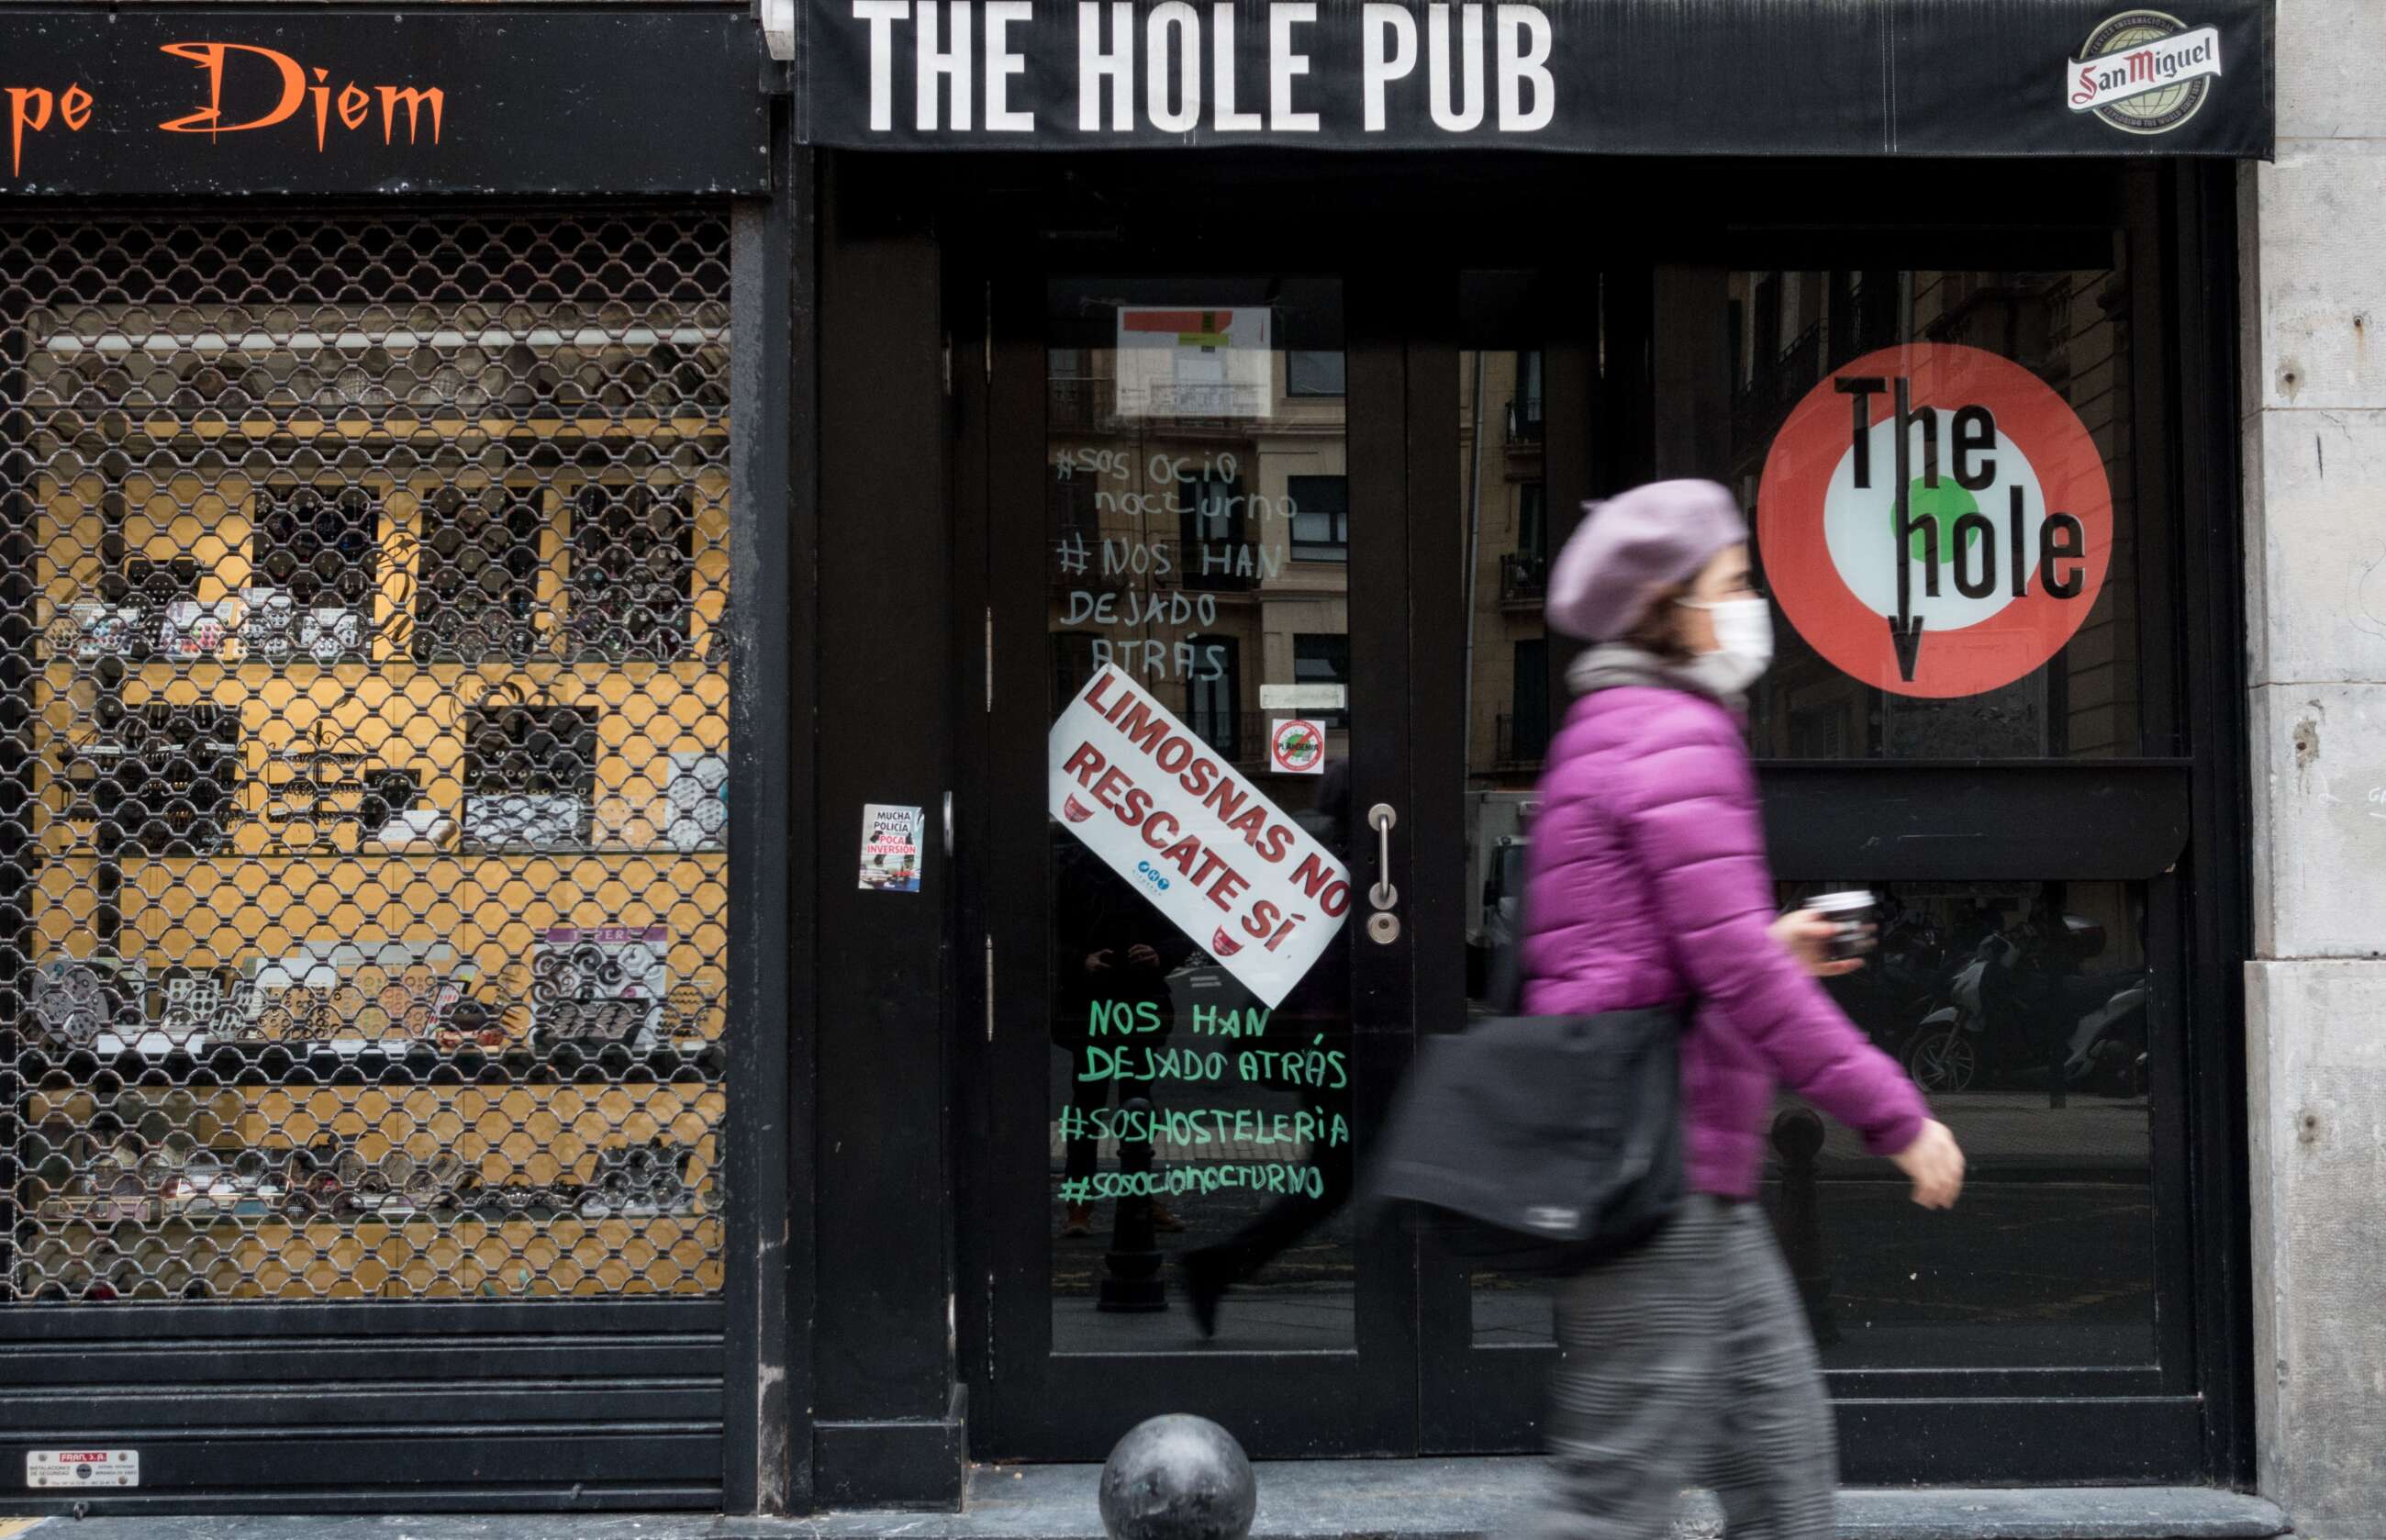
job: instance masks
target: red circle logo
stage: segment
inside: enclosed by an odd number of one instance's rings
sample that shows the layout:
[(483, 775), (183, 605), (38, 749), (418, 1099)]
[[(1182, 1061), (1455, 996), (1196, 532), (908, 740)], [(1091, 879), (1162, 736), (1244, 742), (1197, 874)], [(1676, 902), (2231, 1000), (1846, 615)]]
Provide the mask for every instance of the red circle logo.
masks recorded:
[(1784, 615), (1821, 656), (1863, 682), (1900, 695), (1942, 698), (1981, 694), (2028, 676), (2062, 649), (2086, 619), (2103, 585), (2113, 544), (2111, 491), (2095, 442), (2064, 398), (2019, 365), (1980, 349), (1948, 344), (1917, 344), (1877, 351), (1834, 370), (1793, 408), (1769, 451), (1760, 487), (1756, 525), (1765, 573)]
[(1322, 770), (1325, 743), (1324, 728), (1316, 721), (1301, 719), (1286, 719), (1275, 722), (1271, 734), (1271, 758), (1275, 769), (1280, 772), (1293, 774), (1313, 774)]

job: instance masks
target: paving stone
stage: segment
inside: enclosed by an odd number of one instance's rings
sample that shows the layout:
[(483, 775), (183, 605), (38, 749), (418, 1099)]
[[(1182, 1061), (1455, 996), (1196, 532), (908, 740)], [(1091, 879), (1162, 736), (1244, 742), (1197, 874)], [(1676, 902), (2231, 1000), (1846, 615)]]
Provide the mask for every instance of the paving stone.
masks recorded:
[[(47, 1521), (26, 1532), (23, 1540), (1102, 1540), (1095, 1502), (1098, 1466), (978, 1467), (963, 1512), (833, 1512), (801, 1520), (726, 1519), (700, 1516), (135, 1517)], [(1842, 1540), (2267, 1540), (2288, 1530), (2278, 1508), (2255, 1496), (2197, 1487), (1988, 1489), (1931, 1488), (1852, 1489), (1841, 1494), (1839, 1528)], [(1260, 1465), (1260, 1505), (1252, 1540), (1464, 1540), (1516, 1534), (1538, 1499), (1542, 1461), (1527, 1458), (1267, 1462)], [(1721, 1515), (1710, 1496), (1691, 1493), (1675, 1527), (1676, 1540), (1713, 1540), (1722, 1533)]]

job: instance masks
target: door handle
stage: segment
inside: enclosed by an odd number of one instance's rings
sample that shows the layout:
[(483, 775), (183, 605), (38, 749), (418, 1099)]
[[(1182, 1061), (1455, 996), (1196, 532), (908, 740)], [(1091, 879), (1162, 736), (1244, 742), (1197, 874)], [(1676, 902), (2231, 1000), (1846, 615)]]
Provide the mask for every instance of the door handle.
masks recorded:
[(1367, 819), (1369, 825), (1376, 831), (1378, 837), (1378, 867), (1376, 882), (1368, 890), (1368, 897), (1374, 908), (1379, 911), (1390, 910), (1398, 901), (1398, 889), (1390, 883), (1391, 861), (1390, 832), (1397, 822), (1397, 812), (1388, 803), (1377, 803), (1369, 809)]

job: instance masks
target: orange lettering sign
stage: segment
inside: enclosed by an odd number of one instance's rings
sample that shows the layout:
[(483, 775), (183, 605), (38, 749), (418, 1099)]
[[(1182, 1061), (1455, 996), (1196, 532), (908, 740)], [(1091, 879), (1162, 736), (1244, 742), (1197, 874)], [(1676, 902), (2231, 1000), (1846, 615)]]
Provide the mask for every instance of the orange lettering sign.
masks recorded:
[[(422, 143), (421, 121), (427, 111), (430, 144), (439, 144), (444, 129), (445, 93), (441, 88), (387, 84), (368, 88), (353, 81), (333, 88), (328, 69), (305, 66), (286, 53), (255, 44), (208, 42), (162, 44), (161, 51), (194, 63), (206, 73), (207, 105), (157, 125), (165, 132), (218, 134), (270, 128), (287, 121), (309, 106), (319, 153), (325, 151), (333, 120), (353, 133), (368, 126), (377, 95), (385, 144), (395, 143), (395, 122), (401, 104), (408, 120), (409, 144)], [(273, 68), (272, 105), (246, 121), (226, 121), (226, 81), (234, 55), (252, 56)], [(265, 94), (245, 85), (241, 93), (261, 102)], [(240, 71), (245, 81), (260, 75), (252, 64)]]
[(11, 128), (12, 174), (20, 173), (23, 135), (29, 130), (37, 132), (46, 130), (54, 106), (52, 94), (44, 88), (10, 87), (7, 91)]
[(420, 107), (427, 104), (431, 116), (433, 143), (439, 143), (444, 109), (444, 92), (435, 88), (428, 90), (383, 86), (379, 89), (385, 144), (391, 142), (395, 107), (401, 99), (405, 102), (408, 119), (410, 143), (417, 141), (417, 114)]
[[(216, 134), (261, 129), (284, 121), (297, 111), (306, 94), (306, 73), (295, 60), (276, 50), (250, 44), (214, 43), (181, 43), (161, 44), (162, 52), (195, 62), (207, 74), (207, 106), (182, 117), (157, 125), (164, 131)], [(273, 109), (248, 122), (224, 124), (221, 107), (227, 63), (232, 52), (257, 55), (270, 62), (281, 75), (281, 95)]]
[(54, 118), (71, 132), (80, 132), (90, 120), (94, 103), (92, 94), (78, 83), (70, 83), (62, 94), (39, 86), (13, 86), (5, 88), (11, 155), (11, 176), (20, 175), (25, 136), (47, 131)]

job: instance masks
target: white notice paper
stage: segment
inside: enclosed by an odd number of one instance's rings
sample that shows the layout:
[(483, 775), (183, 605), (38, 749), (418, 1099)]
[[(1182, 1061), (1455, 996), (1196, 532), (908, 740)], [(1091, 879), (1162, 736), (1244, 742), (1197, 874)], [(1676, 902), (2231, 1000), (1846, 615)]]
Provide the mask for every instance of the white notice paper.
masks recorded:
[(1271, 415), (1274, 382), (1270, 311), (1264, 307), (1215, 308), (1121, 307), (1117, 312), (1116, 356), (1116, 412), (1123, 418), (1170, 417), (1262, 419)]
[(1048, 811), (1270, 1008), (1277, 1007), (1340, 931), (1354, 895), (1349, 872), (1340, 860), (1114, 665), (1099, 670), (1055, 723), (1049, 734)]

